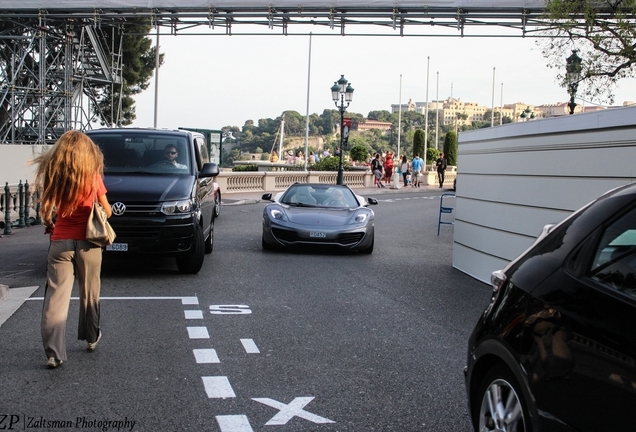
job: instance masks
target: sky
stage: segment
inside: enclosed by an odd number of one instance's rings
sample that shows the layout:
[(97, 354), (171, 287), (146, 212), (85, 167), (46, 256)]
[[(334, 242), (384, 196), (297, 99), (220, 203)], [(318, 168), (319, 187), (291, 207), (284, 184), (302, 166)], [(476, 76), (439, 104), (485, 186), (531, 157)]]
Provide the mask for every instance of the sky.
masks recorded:
[[(274, 33), (270, 36), (222, 35), (200, 36), (161, 34), (159, 38), (160, 52), (165, 53), (164, 64), (159, 70), (157, 92), (153, 76), (147, 90), (135, 97), (137, 118), (132, 127), (155, 127), (155, 98), (157, 102), (157, 128), (171, 128), (179, 127), (217, 129), (229, 126), (243, 127), (245, 121), (279, 117), (286, 110), (321, 114), (326, 109), (337, 109), (331, 98), (331, 87), (343, 74), (355, 90), (348, 111), (366, 115), (373, 110), (391, 110), (391, 104), (427, 101), (440, 100), (452, 97), (468, 102), (475, 102), (488, 107), (517, 102), (534, 105), (568, 102), (568, 92), (555, 81), (558, 71), (548, 68), (534, 37), (441, 37), (339, 36), (334, 29), (334, 35), (284, 36)], [(621, 105), (625, 101), (636, 101), (636, 79), (622, 81), (615, 92), (615, 105)]]

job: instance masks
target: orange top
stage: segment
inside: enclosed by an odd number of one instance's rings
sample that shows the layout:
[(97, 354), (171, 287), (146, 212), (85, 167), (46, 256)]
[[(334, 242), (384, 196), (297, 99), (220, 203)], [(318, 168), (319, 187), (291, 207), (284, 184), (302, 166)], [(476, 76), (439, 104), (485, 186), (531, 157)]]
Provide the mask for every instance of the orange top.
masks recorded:
[[(66, 217), (59, 216), (63, 211), (63, 206), (59, 209), (57, 218), (53, 232), (51, 236), (51, 240), (60, 240), (64, 239), (79, 240), (86, 240), (86, 229), (88, 218), (92, 208), (94, 195), (92, 191), (87, 198), (79, 205), (75, 212)], [(107, 192), (103, 180), (100, 175), (96, 175), (95, 183), (97, 190), (97, 197), (101, 197)]]

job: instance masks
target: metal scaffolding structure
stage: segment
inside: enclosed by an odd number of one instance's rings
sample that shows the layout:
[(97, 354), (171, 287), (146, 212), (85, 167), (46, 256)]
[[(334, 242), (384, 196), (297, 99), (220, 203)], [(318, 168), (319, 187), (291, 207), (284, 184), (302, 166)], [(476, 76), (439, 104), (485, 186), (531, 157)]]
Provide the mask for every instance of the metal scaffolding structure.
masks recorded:
[[(82, 25), (81, 21), (76, 21), (70, 17), (54, 23), (44, 19), (28, 19), (17, 17), (0, 19), (0, 143), (23, 144), (39, 144), (52, 143), (65, 131), (71, 129), (86, 130), (93, 123), (106, 123), (106, 118), (99, 110), (98, 102), (103, 93), (103, 85), (116, 86), (121, 85), (121, 42), (115, 50), (105, 45), (106, 37), (104, 30), (115, 33), (116, 27), (100, 28), (91, 24)], [(117, 118), (115, 113), (109, 118)]]
[(244, 2), (217, 0), (214, 4), (223, 6), (212, 7), (207, 0), (183, 0), (176, 6), (164, 6), (175, 2), (166, 0), (4, 0), (0, 7), (0, 143), (52, 143), (65, 131), (71, 128), (85, 130), (96, 124), (110, 126), (106, 118), (113, 118), (116, 125), (119, 114), (113, 111), (109, 117), (100, 112), (98, 103), (104, 96), (104, 86), (111, 86), (110, 93), (116, 95), (122, 83), (122, 40), (125, 33), (136, 34), (134, 24), (144, 20), (160, 33), (198, 35), (281, 35), (370, 36), (424, 37), (429, 36), (470, 37), (468, 30), (477, 29), (479, 37), (488, 36), (488, 29), (497, 29), (490, 36), (505, 34), (518, 37), (533, 36), (551, 27), (545, 19), (543, 0), (503, 1), (428, 0), (427, 5), (417, 1), (341, 1), (321, 2), (304, 0), (305, 6), (299, 5), (296, 0), (279, 0), (276, 7), (268, 1), (251, 0)]

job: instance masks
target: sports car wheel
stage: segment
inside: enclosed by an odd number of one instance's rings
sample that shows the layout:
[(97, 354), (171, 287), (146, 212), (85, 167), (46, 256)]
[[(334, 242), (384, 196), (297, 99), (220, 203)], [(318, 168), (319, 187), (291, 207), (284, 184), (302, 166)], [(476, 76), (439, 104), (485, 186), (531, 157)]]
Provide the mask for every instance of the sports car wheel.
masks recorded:
[(532, 432), (528, 407), (513, 374), (504, 365), (497, 365), (489, 370), (481, 384), (475, 401), (479, 401), (479, 405), (475, 405), (473, 416), (475, 431), (484, 432)]

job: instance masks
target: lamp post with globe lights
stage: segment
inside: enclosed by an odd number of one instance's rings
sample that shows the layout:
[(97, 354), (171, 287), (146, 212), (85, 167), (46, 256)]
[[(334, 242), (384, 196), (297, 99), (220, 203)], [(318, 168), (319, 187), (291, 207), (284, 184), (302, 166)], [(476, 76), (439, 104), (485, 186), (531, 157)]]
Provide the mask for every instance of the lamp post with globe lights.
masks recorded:
[(352, 100), (354, 89), (345, 77), (341, 74), (341, 78), (331, 87), (332, 98), (336, 106), (340, 112), (340, 147), (339, 162), (337, 178), (337, 185), (344, 185), (344, 179), (343, 158), (345, 138), (344, 127), (344, 114), (347, 107), (348, 107)]
[(575, 108), (577, 104), (575, 102), (575, 97), (578, 89), (578, 85), (581, 79), (582, 63), (582, 59), (577, 54), (577, 50), (573, 50), (571, 55), (566, 60), (566, 71), (565, 82), (567, 86), (568, 93), (570, 96), (570, 100), (568, 104), (570, 115), (574, 114)]

